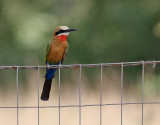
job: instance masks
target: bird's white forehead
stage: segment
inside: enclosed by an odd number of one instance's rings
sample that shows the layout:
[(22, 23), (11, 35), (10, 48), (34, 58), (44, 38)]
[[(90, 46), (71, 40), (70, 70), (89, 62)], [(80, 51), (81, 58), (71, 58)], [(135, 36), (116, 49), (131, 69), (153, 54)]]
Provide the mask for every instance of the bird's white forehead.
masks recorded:
[(59, 26), (60, 29), (65, 30), (70, 29), (66, 26)]

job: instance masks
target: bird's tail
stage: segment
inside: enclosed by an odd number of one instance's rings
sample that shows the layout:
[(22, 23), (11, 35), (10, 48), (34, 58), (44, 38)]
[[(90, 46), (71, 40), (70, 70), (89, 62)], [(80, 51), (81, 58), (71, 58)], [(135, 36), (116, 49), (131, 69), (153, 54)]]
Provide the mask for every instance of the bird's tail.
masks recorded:
[(41, 96), (41, 100), (46, 101), (49, 99), (50, 91), (51, 90), (52, 78), (53, 78), (55, 73), (57, 69), (53, 68), (54, 69), (46, 69), (46, 74), (45, 78), (46, 78), (44, 83), (43, 90)]
[(41, 96), (41, 100), (46, 101), (49, 99), (50, 90), (51, 90), (52, 79), (45, 79), (45, 84), (44, 82), (43, 90)]

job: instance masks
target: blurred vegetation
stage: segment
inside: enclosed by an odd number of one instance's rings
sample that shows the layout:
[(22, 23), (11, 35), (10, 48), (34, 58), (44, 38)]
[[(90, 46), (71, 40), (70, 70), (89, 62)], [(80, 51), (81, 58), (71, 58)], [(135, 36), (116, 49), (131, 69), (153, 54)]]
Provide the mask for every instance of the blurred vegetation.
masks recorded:
[[(53, 30), (60, 25), (66, 25), (70, 27), (79, 29), (78, 32), (71, 33), (68, 39), (69, 45), (69, 53), (67, 58), (64, 62), (64, 64), (84, 63), (116, 62), (127, 61), (150, 60), (159, 60), (160, 58), (160, 9), (160, 0), (126, 0), (119, 1), (117, 0), (77, 0), (30, 0), (0, 0), (0, 48), (1, 52), (0, 57), (0, 65), (44, 65), (44, 56), (46, 44), (51, 40)], [(3, 74), (1, 71), (1, 80), (3, 80)]]

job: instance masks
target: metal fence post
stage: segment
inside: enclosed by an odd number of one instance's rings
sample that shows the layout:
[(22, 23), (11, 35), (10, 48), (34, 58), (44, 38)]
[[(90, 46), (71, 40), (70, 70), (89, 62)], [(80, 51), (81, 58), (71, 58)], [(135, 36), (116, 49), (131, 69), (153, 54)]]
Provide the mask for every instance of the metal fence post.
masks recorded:
[(79, 67), (79, 125), (81, 125), (81, 64)]
[(37, 66), (37, 70), (38, 74), (37, 72), (38, 84), (37, 88), (38, 96), (37, 94), (38, 98), (38, 125), (39, 125), (39, 65)]
[(18, 81), (19, 83), (18, 79), (19, 71), (19, 67), (17, 66), (16, 80), (17, 92), (17, 125), (19, 125), (19, 94)]
[(122, 120), (123, 116), (122, 118), (123, 114), (123, 112), (122, 114), (123, 108), (123, 63), (122, 61), (121, 68), (121, 125), (122, 125), (123, 121), (122, 123), (123, 119)]
[(143, 125), (143, 90), (144, 78), (144, 61), (142, 61), (142, 125)]
[(101, 75), (100, 88), (100, 125), (102, 125), (102, 89), (103, 75), (103, 64), (101, 64)]

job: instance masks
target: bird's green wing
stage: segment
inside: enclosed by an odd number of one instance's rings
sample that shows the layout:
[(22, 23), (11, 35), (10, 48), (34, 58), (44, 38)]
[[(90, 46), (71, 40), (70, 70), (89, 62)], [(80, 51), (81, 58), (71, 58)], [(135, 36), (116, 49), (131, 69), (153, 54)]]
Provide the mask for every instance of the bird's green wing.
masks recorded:
[(47, 57), (50, 50), (50, 43), (47, 44), (47, 45), (45, 57), (45, 63), (47, 63)]

